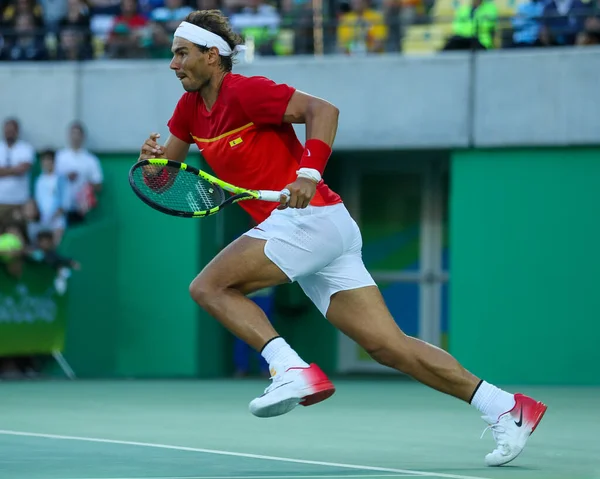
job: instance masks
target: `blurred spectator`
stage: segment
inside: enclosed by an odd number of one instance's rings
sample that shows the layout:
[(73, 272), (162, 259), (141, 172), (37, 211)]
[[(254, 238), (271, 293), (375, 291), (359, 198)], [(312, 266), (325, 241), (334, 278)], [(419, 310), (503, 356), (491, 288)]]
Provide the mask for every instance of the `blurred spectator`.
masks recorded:
[(98, 157), (94, 155), (84, 148), (85, 134), (83, 124), (76, 122), (69, 128), (69, 147), (59, 150), (56, 155), (56, 172), (69, 180), (69, 199), (67, 211), (67, 224), (73, 224), (83, 221), (89, 210), (96, 204), (96, 194), (102, 189), (103, 175)]
[(20, 210), (30, 197), (30, 170), (35, 158), (35, 151), (31, 145), (19, 139), (19, 122), (13, 118), (9, 118), (4, 123), (4, 141), (0, 142), (0, 224), (12, 221), (16, 210)]
[(541, 19), (544, 10), (545, 0), (530, 0), (527, 2), (518, 4), (515, 15), (512, 19), (513, 33), (513, 38), (512, 47), (531, 47), (544, 45), (540, 42)]
[(540, 39), (543, 44), (551, 46), (563, 46), (574, 45), (578, 34), (584, 30), (585, 19), (587, 15), (591, 15), (594, 9), (593, 3), (588, 0), (550, 0), (546, 2), (543, 14), (542, 27), (540, 34)]
[(15, 21), (14, 30), (14, 36), (5, 35), (6, 44), (3, 49), (2, 60), (19, 61), (34, 61), (47, 60), (49, 57), (44, 40), (43, 30), (40, 35), (39, 27), (36, 26), (34, 17), (30, 14), (18, 14)]
[(165, 7), (159, 7), (152, 11), (151, 16), (152, 21), (161, 23), (165, 25), (167, 32), (174, 33), (178, 26), (193, 10), (192, 8), (184, 4), (183, 0), (165, 0)]
[(254, 48), (257, 53), (261, 55), (274, 55), (275, 53), (273, 45), (278, 32), (281, 19), (277, 9), (263, 0), (248, 0), (248, 6), (244, 7), (239, 13), (235, 13), (231, 16), (230, 21), (233, 30), (239, 33), (248, 41), (254, 44)]
[(444, 47), (445, 50), (493, 49), (494, 45), (494, 38), (497, 26), (498, 14), (498, 10), (493, 0), (473, 0), (472, 4), (466, 3), (461, 5), (457, 8), (452, 26), (453, 35), (449, 39)]
[(376, 53), (383, 52), (388, 35), (388, 29), (383, 14), (371, 7), (370, 0), (351, 0), (351, 11), (342, 14), (339, 19), (339, 24), (337, 32), (338, 50), (344, 53)]
[(68, 8), (66, 14), (59, 20), (59, 37), (58, 58), (62, 59), (77, 60), (88, 59), (92, 57), (92, 44), (90, 11), (84, 0), (68, 0)]
[(35, 27), (40, 28), (44, 27), (44, 13), (40, 4), (33, 0), (12, 0), (4, 9), (2, 13), (2, 19), (1, 23), (6, 27), (15, 27), (17, 23), (17, 19), (19, 15), (29, 15), (33, 17), (33, 23)]
[(120, 4), (120, 0), (88, 0), (90, 12), (90, 26), (93, 38), (94, 49), (97, 56), (102, 56), (104, 52), (104, 46), (112, 30), (115, 17), (121, 13)]
[(121, 13), (114, 19), (112, 27), (107, 43), (107, 55), (112, 58), (138, 58), (144, 56), (144, 52), (142, 49), (142, 42), (148, 21), (143, 15), (138, 12), (138, 8), (136, 0), (121, 0)]
[(55, 166), (55, 152), (52, 150), (47, 150), (41, 153), (40, 158), (42, 172), (35, 181), (34, 196), (36, 205), (39, 212), (39, 220), (38, 229), (50, 231), (53, 235), (53, 240), (55, 247), (60, 244), (66, 225), (66, 212), (69, 208), (69, 186), (68, 181), (64, 176), (57, 174)]
[(59, 41), (56, 56), (56, 60), (78, 61), (88, 60), (92, 58), (92, 53), (91, 46), (87, 45), (86, 46), (85, 35), (82, 31), (75, 28), (64, 28), (60, 30)]
[(57, 32), (60, 20), (67, 15), (68, 9), (67, 4), (68, 4), (67, 0), (40, 0), (40, 4), (43, 12), (43, 20), (44, 24), (49, 31)]
[(215, 9), (219, 10), (227, 17), (231, 17), (232, 13), (233, 13), (229, 6), (224, 3), (224, 1), (230, 4), (231, 0), (192, 0), (191, 4), (194, 10), (208, 10)]
[(578, 35), (577, 40), (577, 45), (582, 46), (600, 45), (600, 18), (596, 17), (591, 17), (585, 20), (584, 30)]
[(54, 286), (56, 290), (60, 295), (64, 294), (67, 288), (67, 279), (71, 276), (72, 270), (80, 271), (81, 267), (79, 262), (69, 257), (64, 256), (56, 252), (56, 246), (53, 241), (53, 235), (51, 231), (42, 231), (38, 233), (36, 240), (36, 246), (28, 249), (26, 253), (29, 260), (35, 261), (46, 264), (55, 270), (57, 274), (54, 280)]
[(150, 15), (151, 20), (142, 39), (142, 44), (147, 50), (147, 56), (154, 58), (169, 58), (172, 56), (171, 47), (174, 32), (179, 24), (185, 19), (187, 15), (194, 10), (190, 7), (183, 4), (183, 0), (166, 0), (166, 5), (153, 10)]
[(281, 7), (281, 26), (274, 44), (274, 50), (277, 55), (290, 55), (294, 54), (299, 55), (314, 54), (313, 12), (312, 7), (312, 2), (307, 0), (282, 0)]

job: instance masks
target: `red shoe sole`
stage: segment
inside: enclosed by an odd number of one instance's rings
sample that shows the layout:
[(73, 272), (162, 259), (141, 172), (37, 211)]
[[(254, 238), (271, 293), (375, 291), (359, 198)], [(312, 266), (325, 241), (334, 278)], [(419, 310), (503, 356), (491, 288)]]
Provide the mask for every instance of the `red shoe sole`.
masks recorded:
[(325, 400), (332, 396), (335, 392), (335, 387), (332, 382), (327, 380), (319, 383), (313, 386), (315, 392), (302, 398), (299, 404), (303, 406), (310, 406)]
[(538, 402), (536, 409), (534, 414), (535, 414), (534, 418), (535, 418), (533, 427), (532, 428), (531, 435), (534, 432), (541, 421), (547, 409), (546, 405), (540, 402)]

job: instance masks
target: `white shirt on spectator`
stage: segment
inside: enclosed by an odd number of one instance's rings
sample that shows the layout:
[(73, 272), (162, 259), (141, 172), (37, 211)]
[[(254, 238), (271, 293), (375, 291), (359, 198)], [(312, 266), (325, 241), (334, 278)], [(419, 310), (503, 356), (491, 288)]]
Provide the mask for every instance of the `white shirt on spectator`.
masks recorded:
[(94, 155), (85, 149), (74, 150), (70, 147), (57, 151), (55, 162), (55, 169), (57, 174), (67, 177), (73, 172), (78, 176), (73, 180), (69, 181), (70, 201), (68, 210), (71, 211), (77, 210), (77, 203), (79, 196), (87, 184), (101, 184), (103, 181), (103, 175), (99, 159)]
[[(4, 176), (0, 177), (0, 204), (9, 205), (20, 205), (26, 203), (30, 197), (30, 173), (26, 172), (25, 174), (16, 176)], [(9, 147), (5, 141), (0, 142), (0, 168), (15, 167), (23, 163), (33, 164), (35, 157), (35, 150), (31, 145), (23, 141), (19, 140)]]
[(65, 229), (66, 225), (66, 218), (64, 214), (56, 215), (57, 211), (61, 209), (66, 212), (70, 203), (69, 188), (67, 179), (55, 173), (42, 173), (37, 178), (35, 184), (35, 193), (34, 197), (40, 213), (40, 223), (42, 227), (49, 230), (60, 229)]

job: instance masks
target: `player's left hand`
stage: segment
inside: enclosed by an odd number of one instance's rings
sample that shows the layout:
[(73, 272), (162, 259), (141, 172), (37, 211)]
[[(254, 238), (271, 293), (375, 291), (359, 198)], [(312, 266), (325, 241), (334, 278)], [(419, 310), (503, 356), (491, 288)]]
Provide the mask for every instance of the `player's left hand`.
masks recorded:
[(287, 185), (286, 187), (290, 192), (290, 197), (287, 203), (283, 199), (277, 209), (284, 209), (288, 207), (293, 208), (306, 208), (316, 193), (316, 189), (317, 183), (311, 179), (305, 178), (298, 178), (292, 183)]

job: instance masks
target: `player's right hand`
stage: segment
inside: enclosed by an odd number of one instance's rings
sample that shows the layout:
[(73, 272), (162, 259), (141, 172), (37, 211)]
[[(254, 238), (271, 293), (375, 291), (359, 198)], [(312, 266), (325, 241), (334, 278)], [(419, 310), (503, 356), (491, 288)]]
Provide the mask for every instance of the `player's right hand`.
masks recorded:
[(165, 151), (163, 146), (159, 145), (156, 141), (160, 137), (160, 133), (151, 133), (148, 138), (142, 146), (140, 153), (139, 161), (156, 158), (164, 158)]

